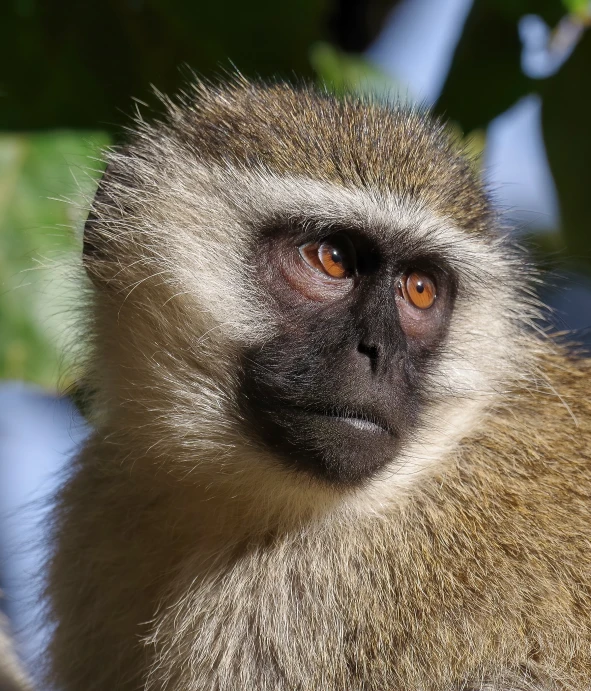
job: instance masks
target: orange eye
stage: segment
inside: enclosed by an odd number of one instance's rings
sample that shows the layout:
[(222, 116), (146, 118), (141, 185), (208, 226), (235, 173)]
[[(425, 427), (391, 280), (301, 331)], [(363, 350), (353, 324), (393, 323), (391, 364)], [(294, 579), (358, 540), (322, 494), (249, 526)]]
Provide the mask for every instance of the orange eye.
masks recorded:
[(402, 278), (400, 284), (404, 298), (417, 308), (425, 310), (429, 308), (434, 304), (436, 297), (436, 286), (434, 280), (425, 273), (418, 271), (414, 271)]
[(354, 246), (346, 235), (338, 235), (322, 241), (304, 244), (299, 249), (300, 255), (309, 266), (335, 279), (344, 279), (352, 277), (356, 270), (356, 258)]

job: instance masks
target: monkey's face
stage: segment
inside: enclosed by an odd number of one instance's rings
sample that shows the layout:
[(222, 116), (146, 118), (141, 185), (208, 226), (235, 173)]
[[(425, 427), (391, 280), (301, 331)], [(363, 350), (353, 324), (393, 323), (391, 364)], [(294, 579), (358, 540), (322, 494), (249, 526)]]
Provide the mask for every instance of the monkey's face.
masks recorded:
[(279, 477), (287, 487), (289, 476), (320, 479), (322, 486), (354, 486), (395, 474), (397, 481), (437, 462), (473, 428), (480, 413), (521, 373), (523, 324), (533, 313), (522, 293), (527, 286), (520, 260), (498, 238), (495, 219), (477, 176), (439, 125), (419, 114), (359, 101), (341, 101), (307, 91), (237, 84), (221, 91), (202, 89), (182, 107), (171, 106), (167, 122), (153, 127), (142, 124), (127, 150), (112, 155), (85, 232), (86, 265), (98, 291), (96, 318), (101, 354), (95, 376), (110, 403), (109, 414), (149, 453), (172, 459), (183, 474), (235, 469), (241, 478)]
[(406, 246), (401, 237), (397, 243), (385, 233), (368, 227), (329, 228), (292, 220), (287, 226), (272, 227), (258, 233), (250, 251), (261, 282), (273, 301), (272, 307), (277, 315), (278, 333), (262, 345), (249, 349), (244, 355), (243, 408), (252, 428), (292, 467), (304, 469), (330, 481), (349, 485), (368, 478), (396, 458), (397, 451), (416, 426), (424, 401), (429, 399), (428, 375), (447, 332), (456, 292), (454, 274), (442, 258)]

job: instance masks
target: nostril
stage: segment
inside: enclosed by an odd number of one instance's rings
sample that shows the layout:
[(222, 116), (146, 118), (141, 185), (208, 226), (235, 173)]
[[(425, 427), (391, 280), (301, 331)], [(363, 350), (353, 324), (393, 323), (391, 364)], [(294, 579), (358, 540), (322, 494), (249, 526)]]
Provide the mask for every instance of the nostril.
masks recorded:
[(370, 364), (373, 372), (376, 369), (379, 357), (379, 347), (371, 344), (360, 342), (358, 345), (358, 352), (366, 357), (370, 360)]

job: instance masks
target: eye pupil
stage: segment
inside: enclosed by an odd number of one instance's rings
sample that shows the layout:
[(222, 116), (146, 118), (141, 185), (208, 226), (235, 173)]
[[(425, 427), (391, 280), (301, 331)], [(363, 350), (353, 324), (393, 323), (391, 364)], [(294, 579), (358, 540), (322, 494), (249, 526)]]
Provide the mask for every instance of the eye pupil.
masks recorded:
[(415, 288), (418, 293), (421, 294), (424, 292), (425, 288), (422, 282), (422, 281), (417, 283)]
[(323, 243), (320, 249), (320, 257), (326, 261), (331, 262), (337, 264), (342, 264), (342, 258), (337, 248), (332, 247)]

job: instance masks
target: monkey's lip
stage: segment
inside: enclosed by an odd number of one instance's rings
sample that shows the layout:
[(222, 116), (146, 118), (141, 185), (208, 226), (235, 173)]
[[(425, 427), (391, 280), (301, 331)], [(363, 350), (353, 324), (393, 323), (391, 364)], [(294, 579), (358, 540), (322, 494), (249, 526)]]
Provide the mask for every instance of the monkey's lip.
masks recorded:
[(361, 431), (376, 433), (385, 433), (389, 434), (388, 430), (372, 421), (352, 416), (328, 416), (333, 419), (344, 422)]
[(386, 423), (372, 415), (369, 415), (363, 412), (332, 410), (325, 411), (321, 410), (316, 410), (312, 411), (307, 411), (308, 413), (346, 424), (359, 431), (375, 434), (382, 434), (393, 435), (392, 431)]

